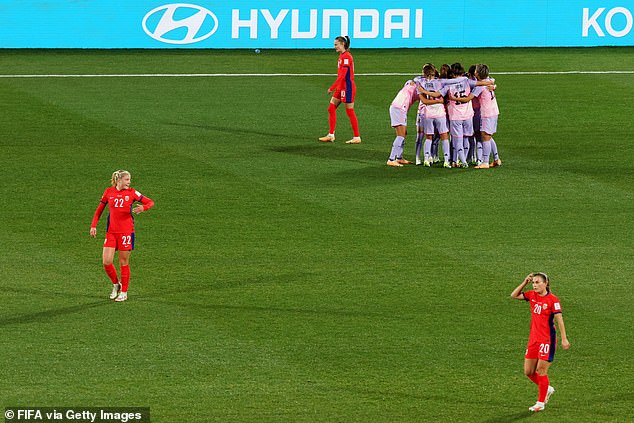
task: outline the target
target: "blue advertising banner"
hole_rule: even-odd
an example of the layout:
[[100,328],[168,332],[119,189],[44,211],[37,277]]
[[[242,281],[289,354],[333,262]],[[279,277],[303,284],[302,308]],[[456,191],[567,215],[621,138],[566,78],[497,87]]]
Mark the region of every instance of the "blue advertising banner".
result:
[[455,2],[397,0],[383,1],[352,0],[344,1],[306,0],[276,1],[234,0],[230,2],[215,0],[185,0],[181,3],[173,0],[0,0],[0,48],[271,48],[294,49],[330,48],[335,36],[350,35],[354,48],[488,47],[617,46],[634,45],[633,18],[634,0],[524,0],[520,1],[492,0],[485,2]]

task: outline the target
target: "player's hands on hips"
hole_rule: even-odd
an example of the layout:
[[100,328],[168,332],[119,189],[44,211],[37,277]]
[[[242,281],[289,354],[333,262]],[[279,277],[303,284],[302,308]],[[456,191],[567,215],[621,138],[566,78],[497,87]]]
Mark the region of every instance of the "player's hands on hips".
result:
[[568,340],[567,339],[563,339],[565,340],[562,340],[562,346],[564,350],[568,350],[570,348],[570,344]]
[[335,91],[333,89],[329,89],[327,93],[328,95],[329,93],[329,95],[333,93]]
[[143,212],[145,210],[143,206],[142,205],[138,205],[134,207],[133,211],[135,214],[139,214]]
[[96,237],[97,233],[97,229],[92,227],[90,229],[90,236],[94,238]]

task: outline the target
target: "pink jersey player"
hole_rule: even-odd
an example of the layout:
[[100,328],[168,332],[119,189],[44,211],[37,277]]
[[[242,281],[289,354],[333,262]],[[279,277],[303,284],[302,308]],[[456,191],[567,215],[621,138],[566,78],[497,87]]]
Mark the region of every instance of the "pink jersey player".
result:
[[453,161],[457,167],[468,168],[467,158],[469,145],[467,139],[473,135],[473,120],[474,113],[471,102],[462,100],[470,96],[472,88],[476,87],[476,82],[471,80],[464,76],[465,72],[461,63],[454,63],[451,67],[454,78],[448,81],[449,93],[448,111],[450,123],[450,131],[452,140],[453,152]]
[[[471,101],[476,96],[470,91],[479,86],[493,85],[493,81],[482,78],[477,81],[469,79],[463,76],[464,70],[461,64],[457,63],[452,65],[452,69],[457,77],[449,81],[450,87],[450,91],[448,96],[450,100],[448,108],[450,119],[450,128],[454,150],[462,163],[459,167],[468,167],[467,162],[467,156],[473,157],[473,154],[469,154],[470,146],[470,142],[463,142],[474,136],[473,121],[474,112]],[[484,168],[481,163],[475,168]],[[476,65],[476,77],[478,67]],[[488,169],[488,162],[486,166]]]
[[[133,213],[139,214],[154,206],[154,202],[130,187],[131,179],[130,173],[124,170],[119,170],[112,173],[112,186],[106,189],[94,214],[90,229],[90,235],[96,238],[98,221],[105,207],[109,206],[109,214],[107,222],[107,227],[103,250],[103,265],[106,273],[112,282],[113,286],[110,298],[118,302],[126,301],[130,275],[129,259],[131,252],[134,248],[134,242],[135,238]],[[113,263],[115,251],[119,251],[119,260],[121,276],[120,282]],[[133,207],[135,202],[141,203]]]
[[[419,100],[418,92],[416,83],[412,80],[408,80],[403,87],[392,101],[391,106],[396,108],[406,113],[408,112],[411,107],[415,102]],[[393,122],[392,127],[396,126]],[[405,125],[406,123],[406,116],[405,118]]]
[[[479,111],[479,128],[482,147],[482,162],[475,168],[484,169],[491,167],[500,166],[502,162],[499,158],[496,141],[492,137],[497,131],[497,127],[499,111],[495,91],[494,79],[489,78],[489,69],[487,65],[483,64],[477,64],[475,71],[475,76],[479,82],[488,82],[493,85],[486,86],[479,86],[475,88],[469,98],[479,99],[480,110]],[[495,159],[490,166],[489,159],[492,152]]]
[[396,130],[396,137],[393,143],[391,151],[387,161],[387,166],[400,167],[406,164],[412,163],[402,157],[405,142],[405,138],[407,131],[407,115],[410,108],[419,98],[417,88],[417,84],[412,80],[408,80],[399,91],[393,100],[389,108],[391,122],[391,126]]
[[417,148],[416,162],[430,168],[433,161],[432,146],[433,137],[437,134],[442,142],[445,159],[444,167],[449,167],[449,152],[448,129],[445,106],[443,98],[448,92],[448,86],[440,80],[435,77],[438,73],[433,64],[427,63],[423,68],[424,79],[419,80],[420,89],[419,90],[420,103],[424,105],[424,116],[420,116],[422,123],[425,140],[423,146],[424,157],[421,164],[420,156],[420,152]]
[[[550,292],[550,278],[544,273],[530,273],[519,286],[511,293],[511,297],[518,300],[523,300],[529,303],[531,312],[531,326],[528,344],[525,355],[524,366],[525,375],[533,382],[538,385],[538,398],[536,404],[528,409],[534,412],[543,410],[550,397],[555,390],[550,384],[548,376],[548,370],[553,361],[557,342],[557,338],[554,323],[556,321],[561,337],[561,344],[564,349],[570,348],[562,315],[562,308],[559,299]],[[529,283],[533,285],[533,291],[522,292]]]
[[[450,121],[460,121],[470,119],[472,118],[474,114],[471,102],[448,101],[448,112]],[[464,76],[460,76],[449,80],[447,86],[452,97],[459,98],[464,98],[470,96],[472,85],[475,86],[475,82],[473,82]]]

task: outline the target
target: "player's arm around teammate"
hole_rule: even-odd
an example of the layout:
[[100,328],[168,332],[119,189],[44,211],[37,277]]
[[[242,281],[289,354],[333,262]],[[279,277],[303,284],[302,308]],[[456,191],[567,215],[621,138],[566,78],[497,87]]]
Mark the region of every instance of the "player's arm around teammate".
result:
[[419,95],[421,103],[426,105],[426,114],[423,120],[423,126],[425,134],[425,140],[423,148],[424,152],[424,156],[423,165],[429,167],[433,161],[432,147],[433,143],[433,138],[435,134],[439,134],[439,141],[442,141],[445,158],[445,167],[449,167],[448,159],[449,155],[448,127],[447,125],[446,114],[443,97],[448,93],[448,88],[441,83],[436,77],[437,70],[433,64],[429,63],[423,66],[423,74],[425,78],[422,82],[423,87],[419,87]]
[[[109,212],[106,233],[102,255],[102,260],[105,271],[114,286],[109,298],[119,302],[126,301],[130,277],[130,269],[129,262],[131,252],[134,248],[135,234],[132,213],[139,214],[154,206],[154,202],[130,187],[131,179],[130,173],[124,170],[118,170],[113,173],[111,181],[112,186],[105,190],[99,205],[94,214],[90,229],[90,236],[97,237],[97,223],[105,207],[109,206]],[[113,263],[116,250],[119,251],[119,261],[121,277],[120,281]],[[142,203],[134,206],[135,201]]]

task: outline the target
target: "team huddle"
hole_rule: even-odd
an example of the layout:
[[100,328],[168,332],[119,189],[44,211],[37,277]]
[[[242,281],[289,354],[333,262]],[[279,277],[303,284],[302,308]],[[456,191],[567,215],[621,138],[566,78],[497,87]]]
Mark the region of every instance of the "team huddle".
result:
[[396,129],[396,136],[387,162],[388,166],[398,167],[413,163],[403,157],[407,123],[407,115],[410,108],[418,101],[419,105],[417,115],[417,137],[415,155],[416,165],[430,166],[441,161],[439,155],[439,148],[442,142],[443,168],[468,168],[470,163],[480,170],[502,165],[493,136],[496,132],[499,112],[495,94],[496,87],[495,80],[489,77],[489,67],[484,64],[472,65],[467,74],[462,64],[442,65],[439,72],[433,64],[428,63],[423,66],[422,75],[407,81],[391,103],[390,110],[391,125]]
[[[489,77],[489,67],[484,64],[472,65],[467,74],[461,63],[443,64],[439,72],[431,62],[423,66],[422,75],[407,81],[391,103],[390,110],[391,126],[395,128],[396,136],[387,162],[388,166],[398,167],[413,163],[402,156],[407,132],[407,115],[412,105],[419,102],[416,124],[417,132],[415,164],[428,167],[440,162],[439,147],[442,142],[443,168],[468,168],[470,163],[480,170],[502,165],[496,143],[492,136],[496,133],[499,111],[495,94],[495,80]],[[329,121],[329,133],[318,139],[323,142],[334,142],[337,117],[336,109],[343,102],[353,130],[353,137],[345,144],[360,144],[361,140],[354,104],[356,89],[354,78],[354,61],[349,51],[350,39],[347,35],[335,38],[334,47],[339,54],[337,79],[327,92],[332,95],[328,109]]]

